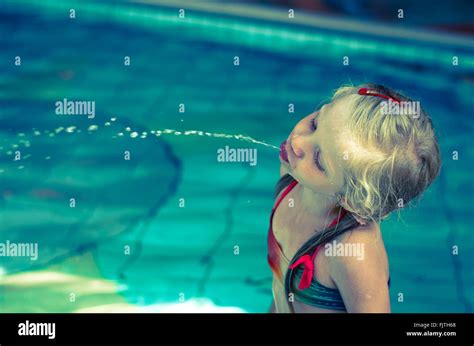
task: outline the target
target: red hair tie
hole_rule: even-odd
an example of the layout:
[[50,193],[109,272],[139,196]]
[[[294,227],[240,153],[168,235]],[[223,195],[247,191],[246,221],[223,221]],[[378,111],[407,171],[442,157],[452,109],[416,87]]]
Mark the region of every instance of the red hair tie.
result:
[[358,94],[360,95],[371,96],[375,96],[380,97],[385,99],[390,100],[394,102],[400,103],[400,100],[394,98],[383,94],[378,93],[378,91],[374,89],[366,88],[361,88],[358,90]]

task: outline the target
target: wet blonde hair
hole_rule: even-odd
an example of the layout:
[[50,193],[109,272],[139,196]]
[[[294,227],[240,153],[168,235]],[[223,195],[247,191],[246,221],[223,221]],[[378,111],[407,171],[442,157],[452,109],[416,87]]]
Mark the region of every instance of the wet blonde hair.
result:
[[344,109],[350,112],[350,119],[347,125],[347,130],[350,137],[348,147],[343,149],[345,156],[344,182],[341,193],[342,205],[362,222],[379,221],[388,216],[390,212],[406,205],[425,190],[434,180],[439,172],[441,162],[439,148],[431,120],[424,110],[420,107],[419,114],[388,114],[382,111],[382,102],[388,102],[385,98],[358,94],[359,88],[371,88],[381,94],[389,96],[401,101],[414,101],[407,97],[383,86],[372,84],[366,84],[355,87],[347,86],[338,88],[331,101],[344,103]]

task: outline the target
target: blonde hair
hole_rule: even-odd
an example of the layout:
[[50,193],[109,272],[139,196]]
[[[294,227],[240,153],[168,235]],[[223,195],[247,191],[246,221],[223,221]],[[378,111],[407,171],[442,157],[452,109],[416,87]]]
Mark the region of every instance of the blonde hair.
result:
[[431,120],[420,106],[418,115],[408,114],[389,114],[383,111],[383,102],[388,103],[387,99],[370,95],[358,95],[359,88],[369,88],[400,101],[414,101],[407,97],[383,86],[372,84],[365,84],[357,87],[347,86],[339,88],[332,98],[332,102],[344,102],[344,109],[351,113],[347,128],[352,142],[346,153],[343,188],[341,192],[344,208],[363,221],[379,221],[389,215],[389,213],[404,206],[417,197],[433,182],[439,172],[441,161],[437,140]]

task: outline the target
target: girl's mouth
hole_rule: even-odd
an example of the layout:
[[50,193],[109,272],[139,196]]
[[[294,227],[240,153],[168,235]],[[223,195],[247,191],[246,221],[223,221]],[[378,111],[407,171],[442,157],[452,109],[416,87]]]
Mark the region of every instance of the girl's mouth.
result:
[[288,154],[286,148],[286,142],[288,141],[284,140],[280,145],[280,158],[284,161],[288,163],[289,163],[288,158]]

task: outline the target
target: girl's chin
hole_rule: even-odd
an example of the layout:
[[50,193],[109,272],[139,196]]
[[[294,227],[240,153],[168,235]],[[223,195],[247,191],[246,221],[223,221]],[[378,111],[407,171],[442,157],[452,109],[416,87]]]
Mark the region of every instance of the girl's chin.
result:
[[287,168],[288,172],[289,171],[291,170],[291,166],[289,162],[284,160],[281,156],[279,156],[279,160],[282,165]]

